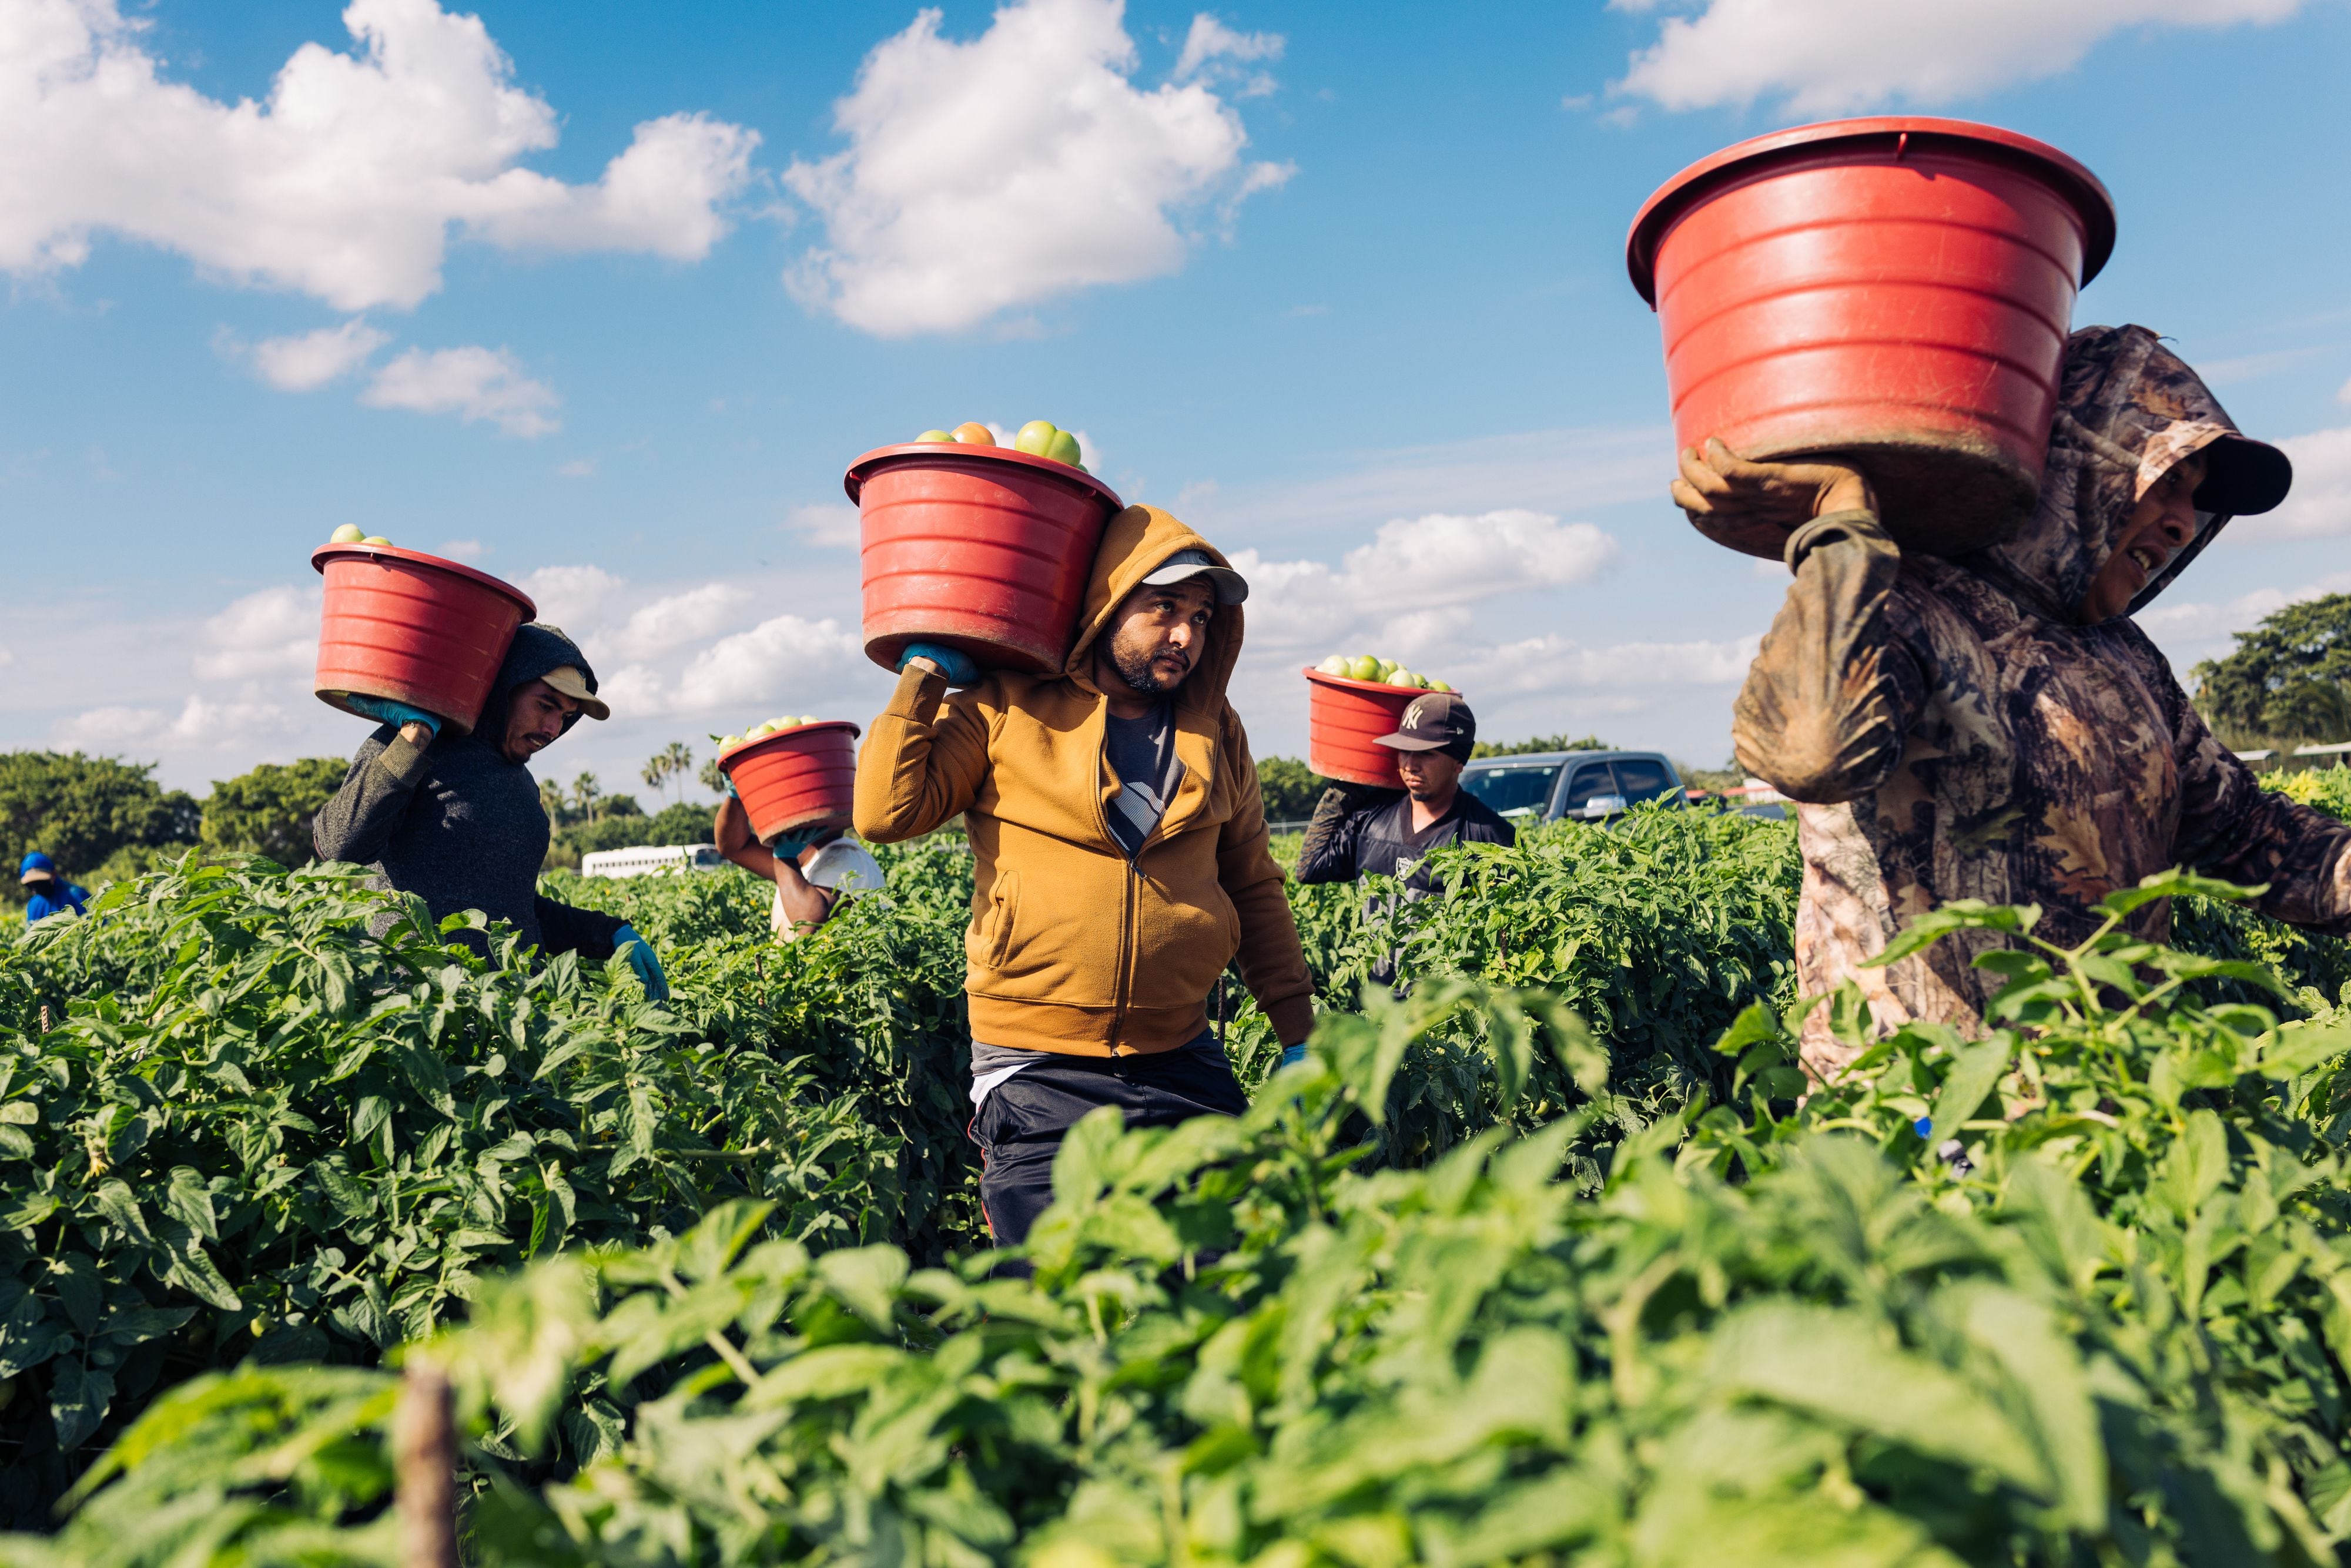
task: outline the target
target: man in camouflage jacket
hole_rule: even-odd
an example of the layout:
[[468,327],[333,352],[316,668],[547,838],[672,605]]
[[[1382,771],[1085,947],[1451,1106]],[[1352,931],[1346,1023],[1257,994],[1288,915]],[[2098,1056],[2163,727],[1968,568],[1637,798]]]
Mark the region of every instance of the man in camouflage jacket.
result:
[[[1863,476],[1832,465],[1745,464],[1716,442],[1685,454],[1674,496],[1701,529],[1717,538],[1771,520],[1790,528],[1784,555],[1796,579],[1737,700],[1732,728],[1738,762],[1796,800],[1804,876],[1795,938],[1801,988],[1808,996],[1858,983],[1881,1030],[1925,1019],[1975,1031],[1995,979],[1970,964],[1996,936],[1948,941],[1881,969],[1860,967],[1903,926],[1938,904],[1962,898],[2043,906],[2039,936],[2070,945],[2089,934],[2096,899],[2178,863],[2266,890],[2257,907],[2278,919],[2337,934],[2351,930],[2351,829],[2262,788],[2201,721],[2162,656],[2132,620],[2236,515],[2266,511],[2283,500],[2292,472],[2283,452],[2242,436],[2196,374],[2144,327],[2085,329],[2070,339],[2045,478],[2033,516],[2006,541],[1953,559],[1902,551],[1881,526]],[[1815,1010],[1803,1035],[1806,1066],[1824,1077],[1852,1059]],[[2130,924],[2151,940],[2167,935],[2170,912],[2161,902],[2141,907]]]

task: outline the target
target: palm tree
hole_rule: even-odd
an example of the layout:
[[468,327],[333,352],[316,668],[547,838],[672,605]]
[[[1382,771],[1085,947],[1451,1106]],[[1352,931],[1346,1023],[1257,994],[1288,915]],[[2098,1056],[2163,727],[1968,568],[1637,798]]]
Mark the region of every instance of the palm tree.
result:
[[711,793],[723,796],[726,787],[726,776],[715,755],[702,768],[698,776],[700,780]]
[[599,820],[602,794],[596,777],[592,773],[584,771],[576,777],[570,787],[570,795],[576,810],[587,816],[591,825]]
[[677,803],[683,804],[683,779],[689,775],[694,755],[685,743],[673,740],[661,754],[666,764],[669,778],[677,781]]
[[569,804],[564,787],[551,779],[539,781],[539,797],[542,807],[554,825],[562,826],[569,812]]

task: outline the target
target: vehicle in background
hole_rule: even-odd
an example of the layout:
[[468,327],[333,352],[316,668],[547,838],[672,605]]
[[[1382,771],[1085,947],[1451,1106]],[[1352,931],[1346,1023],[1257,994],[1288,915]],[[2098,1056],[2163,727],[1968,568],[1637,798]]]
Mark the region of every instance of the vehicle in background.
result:
[[687,846],[636,846],[590,852],[582,857],[580,875],[617,879],[682,870],[711,869],[725,863],[715,845],[699,844]]
[[1685,801],[1685,787],[1671,762],[1662,754],[1638,751],[1585,750],[1497,756],[1473,759],[1464,767],[1459,784],[1497,813],[1521,822],[1562,820],[1605,821],[1645,800]]
[[1749,775],[1740,786],[1718,791],[1691,790],[1688,797],[1692,805],[1772,821],[1788,820],[1788,798],[1773,786],[1760,779]]

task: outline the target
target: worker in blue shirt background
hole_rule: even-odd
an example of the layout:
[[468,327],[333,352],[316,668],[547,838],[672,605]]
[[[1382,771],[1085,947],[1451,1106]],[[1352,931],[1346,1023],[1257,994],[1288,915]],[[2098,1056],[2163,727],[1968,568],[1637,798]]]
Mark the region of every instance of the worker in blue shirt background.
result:
[[65,910],[82,915],[88,895],[84,889],[59,877],[53,859],[46,853],[36,851],[25,855],[19,865],[19,880],[28,892],[26,916],[27,925]]

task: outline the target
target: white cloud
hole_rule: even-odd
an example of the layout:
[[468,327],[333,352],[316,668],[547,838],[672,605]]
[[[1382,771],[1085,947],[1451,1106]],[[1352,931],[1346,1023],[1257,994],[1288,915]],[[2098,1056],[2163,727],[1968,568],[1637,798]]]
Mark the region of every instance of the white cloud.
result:
[[1315,560],[1266,560],[1256,549],[1235,552],[1231,559],[1250,582],[1248,623],[1250,644],[1295,648],[1376,632],[1400,653],[1440,645],[1468,622],[1467,605],[1523,589],[1559,587],[1584,580],[1614,561],[1619,549],[1612,537],[1592,524],[1568,523],[1529,510],[1509,509],[1471,516],[1436,514],[1384,524],[1371,542],[1348,552],[1337,567]]
[[144,21],[123,17],[115,0],[10,0],[0,24],[0,267],[29,276],[81,264],[101,231],[163,246],[232,281],[300,290],[341,309],[413,306],[436,290],[451,227],[506,247],[649,253],[677,260],[699,260],[727,229],[721,207],[747,183],[757,133],[692,114],[645,121],[594,185],[570,185],[519,165],[558,141],[555,110],[512,81],[512,66],[477,16],[446,14],[432,0],[353,0],[342,16],[357,47],[350,55],[306,43],[280,68],[266,101],[221,102],[165,77],[164,62],[143,47]]
[[436,553],[448,559],[467,562],[478,561],[491,553],[491,549],[479,539],[467,538],[444,541],[436,547]]
[[197,677],[207,680],[241,680],[267,675],[298,674],[315,668],[319,622],[319,590],[281,584],[241,597],[204,623],[201,633],[203,650],[194,655],[192,667]]
[[796,507],[787,516],[786,529],[798,534],[806,541],[820,548],[858,549],[862,541],[860,513],[855,506],[844,504],[813,504]]
[[2351,405],[2351,380],[2346,380],[2343,386],[2336,391],[2336,402]]
[[1459,666],[1456,685],[1498,694],[1539,694],[1564,688],[1730,684],[1742,681],[1760,647],[1760,633],[1737,639],[1677,642],[1636,642],[1593,646],[1553,633],[1475,651]]
[[998,10],[986,34],[966,44],[941,37],[942,13],[931,8],[868,55],[852,92],[835,105],[835,122],[850,147],[819,162],[794,162],[783,180],[824,221],[827,243],[807,253],[786,277],[795,296],[859,329],[885,338],[968,328],[998,313],[1086,286],[1137,281],[1180,269],[1187,246],[1175,218],[1188,208],[1286,179],[1241,162],[1247,138],[1238,117],[1206,82],[1165,83],[1145,91],[1130,81],[1137,53],[1123,26],[1122,0],[1019,0]]
[[363,318],[354,317],[338,327],[322,328],[305,334],[267,339],[255,345],[251,351],[256,371],[268,383],[283,391],[308,392],[352,372],[392,339],[391,335],[368,325]]
[[[1173,75],[1179,82],[1229,61],[1235,68],[1254,62],[1278,60],[1282,55],[1286,39],[1278,33],[1239,33],[1207,12],[1195,15]],[[1241,97],[1259,96],[1275,89],[1273,79],[1260,72],[1243,72],[1234,68],[1229,74],[1245,77],[1240,89]]]
[[[2294,15],[2303,0],[1708,0],[1698,16],[1665,17],[1656,44],[1633,57],[1627,74],[1613,89],[1644,96],[1670,110],[1692,110],[1785,96],[1789,111],[1808,116],[1849,111],[1898,99],[1934,106],[2065,72],[2106,36],[2140,26],[2214,27],[2278,22]],[[1619,10],[1649,11],[1655,0],[1612,0]]]
[[158,747],[230,754],[243,758],[302,727],[282,706],[247,696],[241,700],[217,701],[190,693],[176,717],[152,706],[103,706],[61,720],[51,728],[55,742],[72,748],[152,755]]
[[541,567],[522,579],[519,584],[536,603],[541,622],[575,627],[590,622],[624,588],[625,580],[592,564]]
[[555,471],[558,476],[574,479],[585,479],[596,477],[598,471],[597,460],[591,459],[574,459],[559,465]]
[[695,656],[679,679],[674,706],[693,711],[771,703],[812,693],[852,668],[863,658],[862,640],[831,619],[813,622],[789,613],[766,621],[751,630],[724,638]]
[[736,611],[754,597],[747,589],[728,582],[712,582],[692,590],[658,599],[636,610],[618,632],[606,640],[622,657],[636,661],[649,658],[705,638],[720,629]]
[[379,371],[359,400],[371,407],[404,409],[425,413],[457,413],[467,422],[492,420],[505,434],[532,439],[559,431],[560,423],[549,416],[561,402],[552,388],[528,376],[509,350],[470,346],[431,351],[412,348]]
[[2351,533],[2351,426],[2289,437],[2279,444],[2294,462],[2294,482],[2286,500],[2272,513],[2233,520],[2226,538],[2232,540],[2325,537]]

